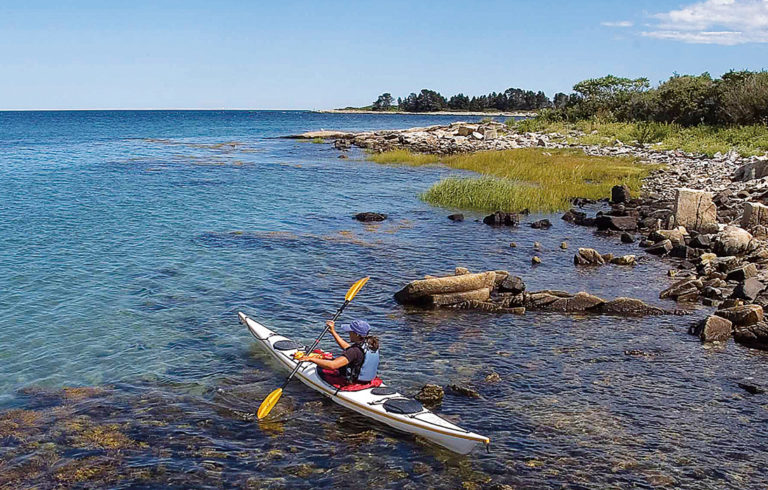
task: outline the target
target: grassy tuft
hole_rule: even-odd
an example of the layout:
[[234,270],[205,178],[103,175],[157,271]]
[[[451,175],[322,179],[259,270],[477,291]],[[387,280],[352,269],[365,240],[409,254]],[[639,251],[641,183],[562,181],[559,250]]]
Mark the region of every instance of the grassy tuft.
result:
[[473,154],[445,156],[415,154],[403,149],[371,156],[373,160],[382,163],[396,162],[413,165],[425,165],[439,162],[453,168],[476,172],[484,176],[477,178],[464,178],[450,177],[439,182],[421,196],[427,202],[440,206],[488,211],[518,211],[527,208],[535,212],[550,212],[567,209],[572,199],[578,197],[594,199],[609,197],[611,186],[625,184],[635,193],[640,190],[643,178],[658,166],[637,163],[633,159],[587,156],[577,150],[561,150],[518,149],[514,150],[477,152]]
[[308,141],[311,143],[316,144],[321,144],[325,143],[325,141],[324,139],[319,137],[315,137]]
[[576,122],[550,121],[540,118],[532,118],[519,121],[508,120],[507,124],[517,130],[525,132],[555,132],[565,135],[567,143],[589,145],[612,145],[619,141],[625,144],[656,144],[655,148],[662,150],[681,150],[693,153],[702,153],[712,157],[716,152],[724,153],[734,150],[743,156],[761,155],[768,151],[768,126],[762,125],[728,126],[712,126],[704,125],[685,127],[676,124],[640,122],[627,123],[619,122],[605,122],[597,120],[585,120]]

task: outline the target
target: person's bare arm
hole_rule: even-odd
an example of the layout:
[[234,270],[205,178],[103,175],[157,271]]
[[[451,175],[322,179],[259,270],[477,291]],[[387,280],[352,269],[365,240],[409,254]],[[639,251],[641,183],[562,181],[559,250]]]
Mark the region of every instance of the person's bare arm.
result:
[[328,360],[314,357],[311,358],[303,357],[297,360],[301,361],[305,361],[312,362],[316,364],[320,367],[326,369],[338,369],[345,366],[349,364],[349,360],[344,356],[340,356],[332,360]]
[[345,350],[350,347],[350,344],[340,337],[335,330],[335,323],[331,320],[327,320],[326,324],[329,328],[330,332],[334,338],[334,339],[341,348]]

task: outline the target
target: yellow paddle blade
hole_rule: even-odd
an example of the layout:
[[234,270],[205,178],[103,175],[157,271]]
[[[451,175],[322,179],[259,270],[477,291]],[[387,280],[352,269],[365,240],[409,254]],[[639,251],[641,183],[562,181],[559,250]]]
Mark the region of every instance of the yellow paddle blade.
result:
[[257,412],[257,418],[262,419],[267,416],[276,404],[280,398],[282,394],[283,388],[278,388],[269,394],[261,404]]
[[362,288],[368,281],[371,277],[364,277],[353,284],[348,291],[345,297],[345,301],[351,301],[355,296]]

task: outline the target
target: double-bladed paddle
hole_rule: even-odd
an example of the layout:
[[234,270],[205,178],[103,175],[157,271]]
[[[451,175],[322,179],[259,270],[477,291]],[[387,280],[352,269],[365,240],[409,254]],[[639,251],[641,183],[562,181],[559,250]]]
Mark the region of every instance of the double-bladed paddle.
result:
[[[300,361],[296,366],[281,387],[271,392],[260,405],[257,412],[257,418],[261,419],[267,416],[280,398],[284,389],[299,369],[302,363],[307,361]],[[346,294],[344,303],[337,311],[333,317],[332,321],[336,321],[346,307],[367,282],[370,277],[364,277],[353,284]],[[329,328],[327,324],[321,334],[307,352],[307,355],[315,349]]]

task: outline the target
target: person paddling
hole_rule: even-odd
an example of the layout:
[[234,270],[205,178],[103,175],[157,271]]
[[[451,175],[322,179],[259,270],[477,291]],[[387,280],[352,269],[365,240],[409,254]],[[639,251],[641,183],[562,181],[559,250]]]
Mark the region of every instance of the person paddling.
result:
[[340,375],[344,376],[349,384],[363,384],[371,382],[376,377],[379,363],[379,338],[370,335],[371,326],[364,320],[354,320],[350,324],[341,326],[341,331],[348,332],[351,344],[347,342],[335,331],[335,321],[327,320],[326,325],[337,343],[344,351],[341,355],[331,360],[305,356],[297,360],[312,362],[324,369],[338,370]]

